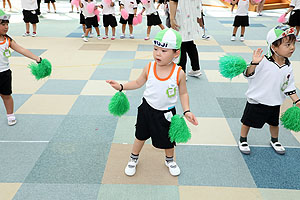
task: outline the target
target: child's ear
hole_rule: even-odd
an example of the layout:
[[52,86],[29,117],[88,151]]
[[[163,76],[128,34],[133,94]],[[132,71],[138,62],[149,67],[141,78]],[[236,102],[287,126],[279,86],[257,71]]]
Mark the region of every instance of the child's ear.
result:
[[176,59],[180,54],[180,50],[178,50],[180,49],[176,50],[175,55]]

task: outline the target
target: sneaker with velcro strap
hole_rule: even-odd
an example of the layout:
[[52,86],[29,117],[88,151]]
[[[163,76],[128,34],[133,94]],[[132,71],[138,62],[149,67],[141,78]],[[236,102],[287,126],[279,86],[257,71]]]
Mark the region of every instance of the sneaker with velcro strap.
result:
[[270,145],[272,146],[276,153],[280,154],[281,155],[285,154],[285,148],[281,145],[282,144],[278,142],[272,143],[274,142],[270,141]]
[[251,150],[250,152],[250,148],[247,142],[242,142],[241,144],[240,140],[238,146],[239,146],[239,150],[244,154],[248,154],[246,155],[250,154]]
[[128,163],[125,169],[125,173],[127,176],[131,176],[135,175],[136,171],[136,167],[138,163],[138,159],[135,159],[131,158]]
[[180,175],[180,169],[176,163],[177,162],[173,161],[169,162],[165,161],[165,165],[169,168],[169,171],[172,176],[176,176]]

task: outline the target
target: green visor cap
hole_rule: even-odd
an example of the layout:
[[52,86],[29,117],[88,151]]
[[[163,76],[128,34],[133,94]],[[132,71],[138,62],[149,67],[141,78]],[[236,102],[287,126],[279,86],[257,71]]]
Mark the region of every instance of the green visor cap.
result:
[[10,15],[5,13],[1,8],[0,11],[0,20],[9,20],[10,19]]
[[182,38],[179,32],[178,32],[173,29],[168,28],[168,29],[161,30],[161,31],[157,33],[153,41],[153,44],[156,46],[169,49],[180,49],[182,41]]

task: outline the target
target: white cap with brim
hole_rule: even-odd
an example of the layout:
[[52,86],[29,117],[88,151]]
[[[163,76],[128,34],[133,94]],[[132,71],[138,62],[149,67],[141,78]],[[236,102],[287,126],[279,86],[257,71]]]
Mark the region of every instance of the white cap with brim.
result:
[[[173,29],[168,28],[168,29],[161,30],[161,31],[157,33],[153,41],[153,44],[156,46],[168,49],[179,49],[181,48],[182,38],[180,34],[180,33]],[[179,56],[173,61],[178,64],[180,59],[180,56]]]
[[9,20],[10,19],[10,15],[5,13],[1,8],[0,11],[0,20]]
[[267,35],[267,40],[268,48],[267,57],[271,57],[272,56],[271,45],[276,41],[289,35],[295,34],[295,28],[287,25],[278,25],[270,30]]

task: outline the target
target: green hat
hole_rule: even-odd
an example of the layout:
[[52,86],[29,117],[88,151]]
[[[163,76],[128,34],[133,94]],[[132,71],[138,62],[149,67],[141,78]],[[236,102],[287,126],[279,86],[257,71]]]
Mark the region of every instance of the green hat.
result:
[[270,30],[267,35],[267,40],[268,48],[267,57],[268,57],[272,56],[271,47],[272,44],[276,41],[289,35],[295,34],[295,28],[287,25],[278,25]]
[[0,20],[9,20],[10,19],[10,15],[5,13],[1,8],[0,11]]
[[172,29],[168,28],[170,29],[165,29],[158,32],[153,41],[153,44],[156,46],[169,49],[180,49],[182,41],[182,38],[179,32],[178,32],[173,29]]

